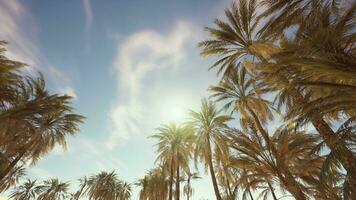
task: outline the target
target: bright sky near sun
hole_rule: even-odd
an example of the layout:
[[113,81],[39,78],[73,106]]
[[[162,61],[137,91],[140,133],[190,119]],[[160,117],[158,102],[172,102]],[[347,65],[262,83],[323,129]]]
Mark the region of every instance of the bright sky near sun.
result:
[[[102,1],[92,0],[55,1],[35,0],[0,0],[0,40],[10,41],[7,56],[29,64],[28,70],[34,72],[39,70],[44,73],[51,91],[69,94],[75,97],[74,106],[79,113],[88,117],[75,137],[68,138],[68,149],[64,153],[59,147],[28,170],[29,177],[42,179],[57,177],[64,181],[70,181],[74,187],[81,176],[97,173],[102,170],[116,170],[120,178],[133,183],[154,165],[155,153],[154,141],[147,137],[155,133],[155,128],[164,123],[175,121],[180,122],[184,121],[187,108],[198,109],[201,98],[207,96],[206,88],[217,81],[214,71],[207,71],[213,60],[200,57],[197,42],[207,37],[202,28],[212,25],[213,18],[223,16],[224,8],[229,4],[229,0],[152,0],[148,1],[138,0],[108,0]],[[196,191],[192,199],[213,199],[213,191],[208,178],[192,183]],[[137,199],[137,189],[133,189],[134,199]]]

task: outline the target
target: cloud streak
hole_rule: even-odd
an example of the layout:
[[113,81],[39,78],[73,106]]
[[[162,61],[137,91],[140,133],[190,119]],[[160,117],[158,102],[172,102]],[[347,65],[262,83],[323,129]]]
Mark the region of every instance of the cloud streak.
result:
[[174,28],[166,34],[162,34],[152,30],[144,30],[133,34],[126,38],[118,47],[117,54],[113,64],[118,80],[117,100],[113,104],[109,112],[110,124],[110,136],[106,147],[112,148],[116,145],[118,140],[123,139],[128,139],[131,135],[140,134],[141,130],[137,124],[143,119],[142,117],[147,105],[144,98],[146,89],[145,85],[150,74],[157,71],[169,68],[175,68],[180,66],[184,60],[187,52],[186,46],[196,40],[197,30],[191,23],[184,21],[180,21],[173,25]]
[[92,11],[91,2],[90,0],[82,0],[83,4],[84,11],[85,15],[86,23],[86,30],[89,30],[92,24],[93,19],[93,15]]
[[53,89],[60,93],[64,94],[73,95],[75,99],[77,96],[74,91],[74,90],[70,85],[70,80],[67,75],[57,68],[50,64],[40,50],[36,36],[37,29],[35,21],[28,9],[17,0],[13,0],[9,1],[0,1],[0,24],[3,26],[0,30],[0,40],[5,40],[9,42],[9,44],[6,48],[8,50],[5,55],[12,59],[20,61],[28,64],[27,71],[32,73],[38,71],[38,70],[44,73],[54,85]]

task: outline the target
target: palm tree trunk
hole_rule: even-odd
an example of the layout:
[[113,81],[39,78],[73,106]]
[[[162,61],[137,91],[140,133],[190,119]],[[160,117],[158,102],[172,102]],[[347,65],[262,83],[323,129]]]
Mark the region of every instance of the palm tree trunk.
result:
[[301,189],[299,185],[295,180],[295,179],[289,171],[284,171],[284,177],[282,174],[278,173],[278,176],[281,181],[288,191],[293,195],[296,200],[306,200],[306,196],[305,195]]
[[191,191],[190,178],[191,178],[188,173],[187,186],[188,190],[187,195],[187,200],[191,199],[190,198],[190,189]]
[[231,189],[230,184],[228,173],[228,172],[225,166],[224,167],[223,166],[226,180],[226,182],[228,194],[229,199],[233,200],[232,199],[232,193]]
[[[315,128],[319,133],[327,145],[330,149],[334,149],[338,142],[339,142],[339,138],[326,122],[324,120],[321,116],[319,116],[312,119],[311,120],[312,123]],[[340,158],[339,160],[345,169],[351,176],[351,180],[350,180],[353,185],[356,185],[356,158],[354,154],[344,145],[339,145],[340,151]],[[303,95],[296,90],[292,90],[292,95],[296,100],[299,105],[302,105],[306,103],[305,99],[304,99]],[[319,113],[318,109],[316,112]]]
[[171,158],[170,169],[170,174],[169,189],[169,200],[172,200],[173,198],[173,178],[174,174],[173,157]]
[[176,200],[179,200],[180,198],[180,171],[179,167],[180,169],[179,162],[179,158],[177,158],[176,174],[176,192],[175,190],[176,194]]
[[250,190],[248,188],[248,192],[251,200],[255,200],[254,199]]
[[208,155],[209,153],[208,157],[209,161],[208,159],[209,164],[208,162],[211,177],[214,189],[214,190],[216,197],[217,200],[222,200],[219,190],[216,178],[213,164],[212,160],[212,156],[210,142],[208,142]]
[[249,112],[252,116],[254,120],[254,122],[257,127],[257,128],[265,140],[265,141],[268,145],[269,147],[269,136],[268,134],[262,126],[262,125],[259,119],[258,118],[257,114],[248,106],[246,106]]
[[278,200],[278,199],[275,194],[274,191],[274,189],[268,180],[267,183],[270,190],[274,200]]
[[25,153],[25,151],[23,151],[7,166],[0,174],[0,184],[4,179],[16,165],[24,155]]

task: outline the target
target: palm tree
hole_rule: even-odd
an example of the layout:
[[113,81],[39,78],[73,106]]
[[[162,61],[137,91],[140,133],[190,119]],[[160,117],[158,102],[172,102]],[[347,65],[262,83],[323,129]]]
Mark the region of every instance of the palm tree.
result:
[[205,29],[212,37],[212,39],[201,42],[197,45],[202,48],[201,55],[205,56],[214,55],[219,55],[219,60],[210,68],[219,67],[218,72],[229,73],[229,68],[241,64],[246,59],[252,57],[261,59],[265,59],[269,57],[270,53],[275,51],[275,48],[273,44],[273,40],[267,40],[261,37],[258,33],[258,29],[262,19],[258,17],[257,7],[258,9],[257,0],[240,0],[235,3],[233,3],[230,8],[225,10],[225,14],[229,22],[225,22],[219,19],[215,19],[215,24],[218,28],[212,28],[206,27]]
[[227,126],[226,123],[232,118],[229,116],[220,114],[222,112],[218,110],[213,103],[204,99],[201,104],[201,110],[198,112],[192,110],[189,112],[191,118],[189,123],[193,126],[197,135],[197,138],[195,142],[195,159],[197,164],[198,159],[203,161],[205,165],[205,168],[210,170],[210,174],[212,181],[215,193],[217,200],[222,200],[218,185],[216,178],[216,173],[214,169],[213,161],[214,159],[213,150],[216,146],[220,146],[224,145],[220,137],[224,133],[222,133]]
[[25,176],[26,172],[25,173],[25,168],[21,165],[22,166],[17,166],[11,170],[11,172],[6,176],[2,182],[0,182],[0,192],[2,192],[8,190],[10,187],[15,186],[18,184],[20,179],[24,176]]
[[173,123],[168,125],[164,125],[157,129],[159,131],[151,137],[157,139],[158,143],[156,144],[158,156],[157,157],[156,162],[158,161],[170,168],[169,169],[170,173],[169,199],[171,200],[173,197],[173,185],[174,173],[176,177],[175,183],[176,185],[175,192],[176,200],[179,200],[180,196],[180,168],[187,172],[189,168],[189,161],[191,157],[193,142],[195,138],[194,134],[190,126],[178,126]]
[[80,190],[78,190],[74,193],[72,198],[74,199],[72,200],[79,200],[79,199],[85,192],[85,188],[87,187],[88,181],[87,177],[85,176],[79,179],[80,182],[79,189]]
[[[339,140],[324,118],[339,116],[344,113],[353,116],[355,112],[354,92],[355,88],[355,69],[349,66],[355,66],[354,45],[353,39],[354,31],[353,14],[356,7],[354,2],[348,9],[335,9],[334,1],[309,0],[293,1],[280,0],[274,1],[264,1],[270,8],[263,14],[259,15],[256,1],[240,0],[238,4],[234,4],[225,12],[229,22],[216,21],[217,28],[206,28],[213,38],[200,43],[203,55],[217,55],[223,57],[212,66],[219,66],[221,71],[237,66],[246,67],[257,83],[263,83],[263,88],[268,88],[272,91],[277,93],[276,101],[281,109],[285,105],[287,113],[294,109],[295,113],[290,113],[287,119],[301,116],[301,120],[310,121],[328,145],[330,149],[334,148],[335,142]],[[338,159],[356,184],[356,160],[353,152],[344,147]],[[296,29],[295,34],[289,39],[283,35],[287,29],[292,30]],[[269,16],[271,20],[265,27],[261,26],[265,16]],[[245,61],[244,65],[240,64]]]
[[131,195],[131,186],[129,183],[122,181],[118,179],[116,174],[115,171],[110,172],[110,173],[103,171],[98,174],[93,175],[86,179],[84,177],[85,182],[82,181],[82,188],[86,188],[82,190],[84,196],[84,194],[90,198],[88,199],[99,200],[107,199],[110,200],[126,200],[130,199]]
[[19,186],[14,189],[11,193],[9,197],[14,200],[35,200],[39,192],[39,190],[36,184],[36,180],[33,181],[29,179],[26,180],[26,181]]
[[261,181],[265,180],[265,184],[270,188],[271,193],[273,189],[270,185],[274,179],[279,181],[282,188],[287,190],[297,199],[307,199],[309,194],[313,193],[313,185],[308,185],[312,181],[318,181],[321,166],[324,159],[317,155],[310,153],[320,139],[314,135],[306,134],[302,131],[298,131],[288,128],[280,128],[276,129],[272,137],[269,145],[265,145],[261,140],[264,140],[251,127],[249,134],[240,133],[235,130],[227,135],[234,155],[231,158],[231,165],[244,170],[245,175],[241,179],[241,183],[248,186],[256,184],[256,181]]
[[67,182],[62,182],[55,178],[54,178],[47,180],[43,181],[43,182],[41,185],[37,186],[38,194],[38,200],[63,200],[68,198],[69,192],[68,193],[69,187],[69,183]]
[[131,189],[131,184],[127,182],[123,182],[120,189],[120,195],[119,200],[129,200],[131,197],[131,193],[132,187]]
[[[50,94],[45,87],[45,80],[41,73],[37,78],[20,72],[19,70],[24,64],[10,60],[1,54],[6,50],[1,47],[0,54],[0,147],[0,155],[2,162],[0,170],[0,182],[3,182],[5,178],[15,167],[27,162],[35,163],[38,159],[52,150],[56,144],[65,148],[66,144],[65,139],[66,135],[73,135],[79,130],[78,126],[83,120],[83,116],[75,114],[70,105],[72,98],[65,95]],[[0,42],[0,47],[4,43]]]
[[263,126],[268,121],[273,119],[273,116],[270,107],[272,107],[270,102],[261,98],[261,94],[264,92],[255,87],[255,80],[251,76],[246,70],[245,68],[239,68],[235,69],[231,68],[229,73],[223,78],[217,86],[213,86],[209,88],[212,93],[212,97],[216,99],[216,101],[221,101],[226,102],[224,106],[226,110],[230,109],[234,112],[238,112],[241,116],[241,126],[245,129],[246,122],[252,121],[257,129],[261,133],[265,140],[265,142],[269,142],[269,138],[268,134]]
[[143,178],[138,180],[139,181],[135,184],[140,187],[141,187],[139,194],[139,199],[142,200],[166,200],[168,197],[170,181],[167,177],[168,177],[167,171],[165,166],[159,166],[149,171]]
[[193,194],[193,189],[191,185],[191,180],[198,179],[200,179],[201,178],[197,172],[191,173],[190,171],[185,175],[187,176],[186,179],[186,186],[185,184],[183,191],[184,189],[184,193],[187,198],[187,200],[191,199],[190,198]]

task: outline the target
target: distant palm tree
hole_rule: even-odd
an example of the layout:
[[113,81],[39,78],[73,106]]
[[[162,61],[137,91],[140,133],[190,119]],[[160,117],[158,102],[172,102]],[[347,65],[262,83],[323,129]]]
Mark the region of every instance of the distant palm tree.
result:
[[219,146],[224,145],[222,140],[220,138],[224,129],[228,127],[226,123],[232,118],[230,116],[224,115],[218,110],[212,102],[204,99],[201,104],[201,110],[198,112],[192,110],[189,112],[190,116],[190,120],[189,122],[194,128],[197,135],[197,138],[195,142],[195,158],[197,162],[199,159],[203,161],[206,168],[210,170],[210,174],[212,181],[215,193],[217,200],[222,200],[218,185],[216,178],[216,174],[213,163],[214,157],[212,152],[215,146]]
[[162,166],[159,166],[151,170],[141,179],[140,178],[136,184],[136,185],[140,187],[139,198],[141,200],[164,200],[168,199],[169,191],[169,184],[170,186],[169,175],[167,172],[166,167]]
[[132,187],[131,189],[131,184],[130,184],[127,182],[123,182],[120,189],[120,195],[119,200],[129,200],[131,197],[131,193]]
[[84,195],[86,187],[87,187],[88,181],[87,177],[85,176],[79,179],[80,182],[79,189],[73,194],[72,199],[75,200],[79,200],[82,195]]
[[100,173],[95,175],[90,176],[87,180],[87,183],[85,193],[89,198],[89,199],[98,200],[108,199],[109,200],[126,200],[130,198],[131,194],[131,188],[129,184],[118,179],[116,174],[115,171],[110,172],[110,173],[104,171]]
[[33,181],[29,179],[28,179],[19,186],[15,188],[14,188],[9,197],[14,200],[35,200],[39,192],[40,192],[39,189],[36,184],[36,180]]
[[172,199],[173,195],[173,177],[175,173],[176,178],[175,182],[176,186],[175,191],[176,200],[179,200],[180,196],[180,168],[187,172],[189,168],[189,163],[193,147],[193,143],[195,139],[194,133],[190,126],[178,126],[173,123],[168,125],[164,125],[157,129],[159,131],[151,137],[158,140],[157,147],[157,151],[158,155],[156,160],[169,167],[170,175],[169,199]]
[[68,198],[69,192],[69,183],[67,182],[62,182],[55,178],[51,178],[53,179],[46,180],[41,184],[38,187],[37,185],[38,195],[37,199],[40,200],[64,200]]
[[183,189],[184,191],[184,193],[187,198],[187,200],[191,199],[190,198],[193,194],[193,189],[191,185],[191,181],[195,179],[199,179],[201,178],[197,172],[192,173],[190,172],[189,172],[185,175],[187,176],[186,179],[186,184]]

